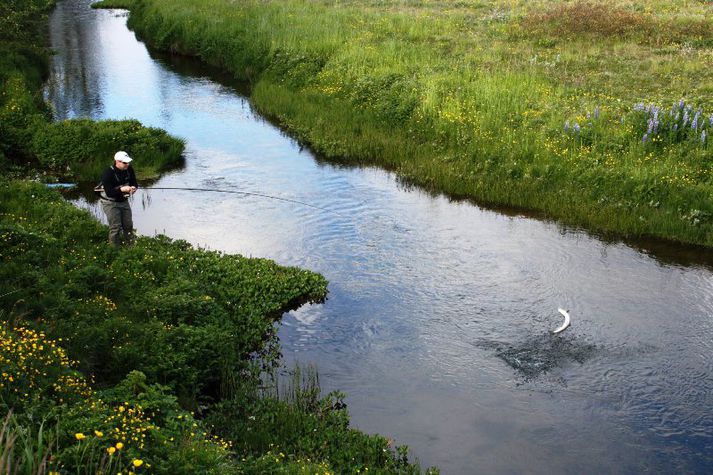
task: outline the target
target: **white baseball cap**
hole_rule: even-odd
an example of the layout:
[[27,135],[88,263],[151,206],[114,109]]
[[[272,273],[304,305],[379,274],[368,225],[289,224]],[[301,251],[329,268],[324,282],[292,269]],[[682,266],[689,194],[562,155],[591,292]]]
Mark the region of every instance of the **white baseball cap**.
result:
[[122,151],[118,151],[114,156],[114,161],[118,161],[129,164],[132,160],[132,159],[126,152]]

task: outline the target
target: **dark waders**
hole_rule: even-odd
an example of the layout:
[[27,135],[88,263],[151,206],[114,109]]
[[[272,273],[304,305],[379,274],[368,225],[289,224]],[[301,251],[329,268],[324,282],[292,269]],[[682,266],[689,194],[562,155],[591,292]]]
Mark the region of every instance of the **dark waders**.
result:
[[123,233],[123,240],[129,245],[133,243],[134,237],[132,214],[130,206],[128,201],[118,202],[105,199],[101,199],[102,208],[106,215],[108,220],[109,229],[109,243],[118,248],[121,244]]

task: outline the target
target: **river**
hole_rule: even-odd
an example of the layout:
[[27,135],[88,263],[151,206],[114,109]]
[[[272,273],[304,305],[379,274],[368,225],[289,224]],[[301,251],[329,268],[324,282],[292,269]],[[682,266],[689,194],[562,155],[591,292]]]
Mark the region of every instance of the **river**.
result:
[[[126,11],[89,9],[87,0],[62,0],[51,18],[51,42],[55,49],[45,93],[58,119],[84,117],[103,119],[134,118],[187,140],[186,166],[163,177],[155,186],[216,188],[261,193],[305,202],[325,210],[255,196],[179,191],[143,190],[133,203],[135,226],[144,236],[162,233],[206,248],[259,257],[320,272],[330,281],[328,301],[285,314],[279,333],[285,362],[317,365],[323,390],[344,390],[354,426],[369,433],[378,432],[410,447],[423,466],[437,465],[444,474],[710,472],[713,466],[713,261],[710,252],[670,245],[613,241],[513,211],[491,210],[404,185],[392,173],[371,167],[350,167],[326,163],[252,110],[242,86],[225,75],[193,62],[151,53],[126,27]],[[570,310],[572,327],[556,337],[547,333],[562,322],[558,307]],[[95,204],[79,198],[74,202],[102,217]]]

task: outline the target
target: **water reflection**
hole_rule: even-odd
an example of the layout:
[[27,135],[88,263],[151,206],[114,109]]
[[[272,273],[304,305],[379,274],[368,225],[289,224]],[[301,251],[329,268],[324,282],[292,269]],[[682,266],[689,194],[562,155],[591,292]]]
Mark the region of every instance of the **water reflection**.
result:
[[53,106],[55,117],[63,118],[85,117],[102,111],[102,86],[106,79],[101,68],[96,63],[101,59],[101,44],[94,41],[98,36],[96,21],[86,21],[92,12],[87,12],[86,5],[76,4],[65,4],[54,12],[50,19],[50,39],[56,59],[51,62],[49,79],[46,85],[46,98]]
[[[325,390],[344,389],[355,424],[368,432],[380,432],[412,447],[425,465],[436,464],[446,473],[569,473],[667,471],[705,472],[713,462],[713,368],[713,281],[708,252],[645,244],[640,248],[525,216],[520,212],[496,212],[403,185],[390,173],[366,167],[349,168],[320,161],[268,122],[256,116],[226,75],[215,79],[210,71],[150,55],[125,27],[125,19],[107,11],[86,13],[83,42],[86,76],[108,79],[97,81],[97,99],[75,97],[84,87],[55,88],[56,110],[98,118],[133,117],[187,139],[187,168],[162,178],[156,186],[210,187],[257,192],[301,200],[336,212],[326,212],[258,197],[143,189],[134,204],[134,217],[141,234],[162,233],[213,249],[275,259],[279,263],[309,268],[324,274],[330,281],[330,299],[324,304],[305,307],[286,315],[280,332],[286,361],[316,362]],[[533,361],[552,362],[545,373],[527,379],[512,365],[522,352],[534,355]],[[570,310],[573,325],[556,340],[545,339],[545,332],[561,323],[558,306]],[[58,54],[52,71],[69,71],[73,60]],[[81,10],[82,1],[64,2],[58,7]],[[81,198],[76,203],[103,215]]]

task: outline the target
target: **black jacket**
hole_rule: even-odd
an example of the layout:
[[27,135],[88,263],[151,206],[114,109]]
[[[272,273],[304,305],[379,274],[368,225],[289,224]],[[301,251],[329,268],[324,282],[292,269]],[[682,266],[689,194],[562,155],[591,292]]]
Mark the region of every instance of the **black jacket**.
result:
[[104,189],[104,192],[108,198],[114,201],[121,202],[128,200],[120,190],[121,187],[126,185],[138,187],[138,185],[133,168],[130,166],[125,170],[118,170],[113,166],[109,166],[102,175],[101,182]]

